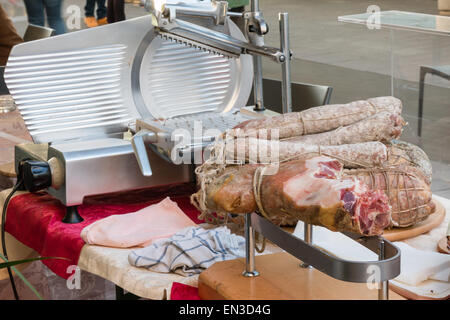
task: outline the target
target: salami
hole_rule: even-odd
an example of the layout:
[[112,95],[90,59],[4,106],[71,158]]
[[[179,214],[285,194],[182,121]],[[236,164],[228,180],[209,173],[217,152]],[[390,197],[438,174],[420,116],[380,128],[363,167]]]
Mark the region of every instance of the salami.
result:
[[229,166],[218,172],[208,175],[210,179],[204,180],[205,176],[199,175],[202,187],[191,199],[193,204],[203,212],[210,213],[214,212],[220,215],[249,213],[257,211],[275,223],[281,223],[287,215],[292,220],[300,220],[313,224],[323,226],[334,231],[349,231],[364,235],[375,235],[380,233],[391,224],[390,208],[386,194],[380,190],[371,190],[361,181],[353,177],[342,178],[343,166],[339,161],[325,156],[319,156],[308,159],[290,161],[280,164],[277,173],[270,175],[264,175],[264,171],[267,167],[260,164],[251,164],[240,166]]
[[331,131],[315,134],[299,136],[290,138],[293,141],[311,144],[324,145],[336,145],[357,143],[373,141],[377,141],[388,142],[400,136],[405,123],[402,117],[397,114],[386,112],[381,112],[372,116],[349,125]]
[[403,141],[397,140],[393,140],[388,144],[388,148],[387,150],[388,154],[388,158],[387,162],[384,166],[391,167],[396,167],[405,165],[410,166],[417,167],[424,175],[427,184],[431,184],[432,178],[432,168],[431,161],[423,150],[417,146]]
[[313,156],[324,155],[332,157],[341,161],[346,168],[352,168],[382,166],[388,159],[388,149],[382,142],[370,142],[340,145],[336,146],[322,146],[314,144],[308,144],[291,140],[276,141],[247,137],[240,139],[231,139],[215,145],[215,153],[225,152],[225,159],[232,163],[238,162],[243,163],[258,163],[281,162],[297,159],[302,159],[309,158]]
[[278,130],[280,139],[296,136],[320,133],[336,129],[359,121],[381,112],[387,112],[400,115],[402,110],[402,104],[400,100],[394,97],[379,97],[366,100],[360,100],[345,104],[337,104],[314,107],[303,111],[284,114],[266,118],[249,120],[238,125],[226,133],[229,136],[257,136],[259,130],[264,129],[270,130],[274,129]]

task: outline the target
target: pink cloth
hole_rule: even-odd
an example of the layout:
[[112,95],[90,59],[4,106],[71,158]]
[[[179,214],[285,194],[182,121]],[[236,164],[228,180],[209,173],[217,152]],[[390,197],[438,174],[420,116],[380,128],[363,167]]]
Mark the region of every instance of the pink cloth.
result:
[[156,240],[169,237],[181,230],[187,227],[196,226],[194,222],[186,216],[184,212],[178,207],[177,203],[167,197],[160,202],[131,213],[118,215],[113,215],[97,221],[85,227],[81,232],[81,237],[85,242],[89,244],[123,248],[136,247],[144,247],[150,245]]

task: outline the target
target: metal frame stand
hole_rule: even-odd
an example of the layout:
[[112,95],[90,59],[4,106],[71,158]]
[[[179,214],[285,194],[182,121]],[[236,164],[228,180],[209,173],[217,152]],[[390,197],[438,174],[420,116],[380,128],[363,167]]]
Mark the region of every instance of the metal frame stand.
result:
[[292,112],[292,104],[291,81],[291,65],[290,67],[291,54],[289,38],[289,22],[288,13],[279,13],[280,44],[280,49],[284,54],[286,58],[281,67],[282,67],[282,109],[283,113],[288,113]]
[[[313,225],[306,223],[304,223],[304,240],[307,244],[312,245],[313,241]],[[301,268],[305,268],[312,269],[313,267],[311,265],[304,262],[300,265]]]
[[[379,282],[378,287],[378,299],[381,300],[388,300],[389,298],[389,281],[387,280],[385,281]],[[385,259],[385,242],[383,238],[379,236],[379,260],[381,261]]]
[[251,213],[245,215],[245,224],[246,256],[246,267],[244,273],[243,271],[243,276],[248,277],[254,277],[259,276],[259,272],[255,268],[255,243],[254,230],[252,226],[251,219]]
[[[246,14],[249,20],[247,27],[247,34],[249,39],[251,43],[260,46],[264,46],[264,40],[263,35],[268,32],[267,26],[260,10],[259,0],[250,0],[250,8],[251,12]],[[262,61],[261,56],[255,55],[251,58],[253,58],[254,74],[253,85],[255,106],[254,109],[256,111],[263,111],[265,110],[263,98],[263,80]]]
[[312,225],[306,223],[304,240],[300,239],[285,231],[268,220],[256,213],[245,214],[246,261],[246,268],[242,275],[248,277],[252,277],[260,275],[255,269],[255,254],[254,231],[259,232],[276,245],[295,257],[304,262],[301,266],[305,268],[313,267],[318,270],[338,280],[362,283],[366,283],[371,280],[371,274],[368,274],[368,268],[378,268],[380,277],[378,281],[378,300],[387,300],[389,297],[389,280],[394,278],[400,274],[400,250],[390,242],[380,237],[373,236],[368,237],[346,232],[341,232],[346,236],[378,254],[378,259],[373,261],[356,261],[340,259],[312,245]]

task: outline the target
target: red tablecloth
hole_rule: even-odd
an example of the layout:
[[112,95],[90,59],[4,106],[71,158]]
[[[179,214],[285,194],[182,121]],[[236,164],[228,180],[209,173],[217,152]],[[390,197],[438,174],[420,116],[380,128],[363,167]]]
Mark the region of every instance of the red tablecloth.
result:
[[189,217],[196,223],[203,223],[197,219],[198,213],[197,209],[190,204],[189,197],[194,191],[194,186],[190,184],[181,184],[161,187],[125,193],[91,198],[86,200],[84,204],[78,207],[79,214],[83,217],[84,221],[77,224],[66,224],[61,222],[65,214],[65,207],[57,200],[45,193],[25,194],[19,195],[13,198],[8,206],[5,230],[22,243],[37,251],[41,256],[50,257],[62,257],[69,260],[57,259],[43,260],[43,263],[58,275],[66,279],[73,273],[67,273],[67,268],[72,265],[77,265],[81,250],[85,243],[80,236],[81,229],[98,220],[114,214],[124,214],[136,211],[149,205],[160,201],[169,195]]
[[184,284],[176,282],[175,281],[172,285],[171,294],[171,300],[201,300],[198,294],[198,288]]

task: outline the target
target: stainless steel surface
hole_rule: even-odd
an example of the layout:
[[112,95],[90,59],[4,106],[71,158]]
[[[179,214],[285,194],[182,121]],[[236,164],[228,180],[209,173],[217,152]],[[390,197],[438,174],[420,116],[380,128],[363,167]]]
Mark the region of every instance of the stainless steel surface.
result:
[[152,176],[146,178],[142,175],[130,142],[125,140],[117,139],[101,139],[69,143],[54,144],[49,147],[48,158],[56,157],[63,164],[65,180],[64,186],[57,190],[52,188],[47,189],[49,193],[57,198],[66,206],[80,205],[84,197],[88,196],[155,186],[192,181],[193,177],[192,166],[186,165],[174,165],[167,162],[150,150],[148,152],[149,159],[154,169]]
[[[264,218],[253,212],[251,218],[251,224],[257,232],[261,233],[269,240],[292,255],[322,272],[337,279],[345,281],[367,283],[372,282],[373,274],[371,271],[375,268],[379,271],[379,281],[386,281],[397,277],[400,273],[400,250],[390,242],[385,239],[385,255],[383,260],[373,261],[349,261],[338,258],[320,249],[313,246],[283,230]],[[377,253],[379,244],[378,237],[361,237],[355,234],[343,233],[353,239]]]
[[[109,132],[120,131],[119,125],[125,126],[132,118],[123,104],[121,97],[121,83],[120,72],[121,66],[125,61],[125,54],[126,46],[120,45],[115,45],[55,53],[39,54],[33,54],[33,46],[36,41],[17,46],[22,50],[14,50],[8,61],[5,73],[5,79],[10,92],[19,108],[28,129],[35,142],[45,142],[58,140],[63,137],[73,138],[86,130]],[[17,51],[28,52],[23,56],[18,56]],[[53,40],[49,38],[41,42]]]
[[134,104],[131,76],[131,62],[142,39],[149,31],[151,24],[150,17],[146,16],[96,28],[93,28],[25,43],[13,47],[5,71],[5,81],[23,117],[35,143],[104,137],[126,131],[129,123],[140,116]]
[[265,111],[263,94],[262,67],[262,60],[260,56],[253,56],[254,72],[254,82],[253,89],[255,100],[255,105],[254,110],[257,111]]
[[348,15],[338,17],[338,21],[343,22],[352,23],[376,27],[382,27],[390,29],[405,30],[445,35],[450,35],[450,17],[441,15],[433,15],[420,13],[392,10],[390,11],[385,11]]
[[[381,300],[388,300],[389,298],[389,283],[386,279],[386,281],[381,281],[379,284],[378,295],[378,299]],[[379,260],[384,260],[385,258],[385,242],[384,240],[381,236],[379,239]]]
[[228,11],[227,14],[227,16],[237,18],[243,17],[244,14],[240,12],[236,12]]
[[[304,240],[308,245],[312,245],[313,243],[313,225],[306,223],[304,223]],[[304,262],[300,265],[303,268],[312,268],[312,266]]]
[[201,49],[203,45],[214,53],[214,48],[218,49],[218,53],[234,58],[238,57],[241,54],[250,54],[264,56],[269,58],[276,62],[280,63],[284,62],[285,57],[279,49],[271,47],[254,45],[245,41],[236,39],[229,35],[206,28],[199,25],[178,19],[159,26],[160,33],[169,38],[173,35],[180,37],[173,39],[194,45],[198,44]]
[[144,176],[152,176],[152,171],[145,144],[145,140],[151,140],[151,142],[156,142],[156,133],[146,130],[141,130],[133,136],[131,142],[136,159],[138,162],[139,167],[141,171]]
[[164,7],[163,15],[171,20],[176,18],[179,15],[197,16],[204,17],[213,17],[216,24],[223,24],[227,15],[228,7],[228,2],[224,1],[197,1],[199,2],[183,3],[185,2],[171,3],[166,3]]
[[[145,50],[142,54],[142,61],[138,63],[139,75],[137,86],[142,97],[142,102],[146,109],[141,114],[143,118],[167,119],[183,115],[205,112],[228,112],[234,107],[244,107],[251,90],[252,74],[251,56],[242,55],[237,59],[228,59],[223,56],[211,54],[193,47],[156,37],[148,40],[149,45],[144,45]],[[244,39],[238,27],[227,18],[226,26],[219,26],[214,28],[222,29],[235,37]]]
[[[246,19],[246,23],[245,27],[247,31],[248,37],[250,42],[257,45],[262,46],[264,45],[264,40],[263,35],[268,32],[268,28],[262,16],[259,5],[259,0],[251,0],[250,5],[251,11],[245,15]],[[254,102],[255,105],[254,110],[257,111],[264,111],[265,109],[264,103],[263,88],[262,60],[260,56],[253,56],[254,74],[253,90]]]
[[[151,24],[151,16],[144,16],[135,19],[22,44],[13,48],[5,72],[5,80],[35,142],[58,142],[66,140],[80,140],[104,137],[126,131],[135,120],[144,117],[176,116],[192,106],[194,111],[206,111],[225,112],[234,107],[244,107],[251,90],[252,74],[251,56],[241,55],[238,59],[228,60],[223,57],[209,55],[200,50],[189,48],[159,39]],[[245,39],[237,26],[228,18],[224,26],[207,26],[230,34],[235,38]],[[154,115],[150,112],[155,108]]]
[[255,268],[255,243],[254,232],[251,219],[251,214],[245,214],[245,240],[246,248],[245,246],[246,252],[246,268],[243,273],[243,276],[248,277],[255,277],[259,275],[259,272]]
[[291,56],[290,52],[289,33],[289,22],[288,13],[280,13],[279,16],[280,40],[280,47],[286,58],[282,65],[282,107],[283,113],[288,113],[292,112],[292,103],[291,80],[291,69],[290,64]]
[[164,120],[146,119],[137,122],[137,131],[147,128],[153,131],[155,135],[153,142],[159,153],[169,160],[175,163],[189,162],[192,160],[192,156],[196,157],[201,162],[203,149],[214,141],[216,137],[228,129],[233,127],[240,123],[253,118],[252,116],[241,113],[238,109],[226,113],[206,112],[188,115]]
[[260,11],[259,0],[251,0],[250,3],[251,11],[256,12]]

